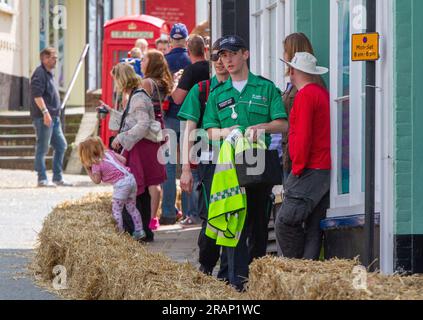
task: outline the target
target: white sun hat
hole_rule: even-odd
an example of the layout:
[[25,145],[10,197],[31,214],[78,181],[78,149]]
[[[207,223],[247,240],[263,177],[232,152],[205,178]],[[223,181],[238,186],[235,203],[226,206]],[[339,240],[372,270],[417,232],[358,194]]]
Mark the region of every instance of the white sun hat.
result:
[[305,52],[297,52],[291,62],[285,61],[283,58],[279,59],[291,67],[295,69],[303,72],[308,74],[317,75],[322,75],[328,73],[329,69],[324,67],[317,66],[317,60],[312,54]]

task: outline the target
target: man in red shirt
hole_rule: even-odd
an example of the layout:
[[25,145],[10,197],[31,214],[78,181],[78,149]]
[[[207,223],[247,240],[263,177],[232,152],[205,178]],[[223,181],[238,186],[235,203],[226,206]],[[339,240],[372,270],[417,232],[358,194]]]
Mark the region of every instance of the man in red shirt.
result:
[[289,66],[289,71],[292,84],[298,89],[290,116],[289,145],[289,150],[292,162],[292,170],[285,187],[284,201],[276,219],[276,234],[279,246],[284,257],[290,258],[319,260],[323,234],[320,228],[320,221],[324,219],[329,202],[331,159],[330,103],[328,90],[313,82],[313,76],[328,73],[328,68],[317,67],[317,59],[309,53],[301,52],[296,54],[291,62],[281,60]]

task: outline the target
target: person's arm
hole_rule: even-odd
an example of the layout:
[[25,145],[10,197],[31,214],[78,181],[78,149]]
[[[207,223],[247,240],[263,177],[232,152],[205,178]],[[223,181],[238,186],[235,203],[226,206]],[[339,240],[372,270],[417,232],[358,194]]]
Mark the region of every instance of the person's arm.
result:
[[150,125],[152,120],[150,117],[149,109],[153,110],[153,106],[151,100],[147,95],[143,94],[137,94],[131,99],[131,103],[130,110],[126,119],[135,122],[135,125],[127,131],[117,135],[112,144],[112,148],[118,149],[120,145],[125,149],[129,151],[133,148],[136,144],[147,136],[150,129]]
[[193,189],[193,178],[191,168],[191,151],[194,145],[194,141],[189,138],[192,132],[197,129],[197,123],[193,121],[189,120],[186,123],[185,129],[183,132],[183,139],[182,150],[183,158],[182,173],[180,181],[181,186],[182,190],[186,192],[191,193]]
[[286,119],[278,119],[268,123],[260,124],[255,126],[249,127],[246,132],[247,135],[250,135],[250,139],[254,140],[252,141],[257,141],[259,131],[264,131],[264,133],[269,134],[278,134],[287,132],[289,127],[288,122]]
[[191,193],[193,188],[193,178],[190,165],[191,159],[190,160],[191,151],[194,145],[194,141],[190,141],[189,137],[191,136],[192,132],[196,130],[201,116],[201,105],[199,97],[199,87],[197,83],[190,91],[184,101],[178,114],[178,117],[184,125],[183,136],[182,151],[183,159],[183,163],[181,181],[181,186],[182,190],[186,192]]
[[191,67],[187,67],[184,71],[179,81],[175,79],[175,85],[174,89],[171,94],[172,97],[175,103],[179,105],[182,105],[184,101],[187,96],[189,91],[192,87],[192,72]]
[[37,106],[43,115],[44,125],[51,128],[52,119],[44,100],[42,97],[45,91],[46,85],[47,80],[44,73],[38,68],[31,80],[31,89],[34,100]]
[[37,106],[40,110],[43,115],[44,125],[48,127],[51,127],[52,121],[51,115],[50,114],[45,103],[44,99],[41,97],[35,97],[34,100]]
[[97,113],[98,112],[102,109],[106,109],[109,113],[110,117],[108,126],[111,131],[118,131],[120,127],[122,120],[123,112],[121,112],[113,108],[112,108],[106,104],[101,100],[99,100],[100,104],[96,109]]
[[240,127],[238,125],[228,128],[222,128],[224,129],[218,128],[209,128],[207,131],[209,139],[214,141],[218,141],[226,139],[231,133],[231,132]]
[[180,105],[183,103],[188,93],[188,91],[178,88],[176,88],[176,90],[172,92],[172,94],[171,95],[175,103],[175,104]]
[[84,166],[85,169],[87,174],[88,174],[92,181],[96,184],[100,184],[101,182],[101,174],[97,172],[94,173],[92,170],[92,168],[88,168]]

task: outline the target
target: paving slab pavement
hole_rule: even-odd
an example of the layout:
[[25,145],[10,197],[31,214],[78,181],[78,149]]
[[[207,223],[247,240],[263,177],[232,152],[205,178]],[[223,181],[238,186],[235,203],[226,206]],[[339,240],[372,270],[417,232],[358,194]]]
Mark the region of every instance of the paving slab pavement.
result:
[[29,171],[0,169],[0,300],[44,300],[59,299],[55,295],[48,293],[34,285],[27,268],[32,258],[33,250],[36,246],[37,234],[41,229],[44,220],[52,210],[56,206],[64,201],[78,199],[91,192],[111,192],[112,188],[108,186],[97,186],[91,182],[88,176],[80,176],[64,175],[65,180],[74,183],[76,187],[68,188],[63,187],[51,189],[36,188],[37,181],[35,173]]
[[32,258],[33,252],[32,250],[0,250],[0,300],[57,300],[61,298],[38,287],[33,284],[33,279],[27,268]]
[[[36,176],[33,172],[17,170],[6,170],[0,169],[0,300],[48,300],[60,298],[39,288],[33,284],[32,278],[27,269],[33,255],[33,250],[36,246],[37,234],[42,229],[42,223],[55,206],[65,201],[78,199],[92,192],[112,192],[112,186],[98,186],[92,183],[88,176],[72,175],[64,175],[65,180],[74,183],[75,187],[63,187],[51,189],[36,188]],[[188,262],[198,267],[198,251],[197,240],[200,230],[199,226],[185,229],[178,225],[173,226],[163,226],[156,232],[155,241],[146,245],[154,252],[160,252],[168,256],[174,261],[183,263]]]

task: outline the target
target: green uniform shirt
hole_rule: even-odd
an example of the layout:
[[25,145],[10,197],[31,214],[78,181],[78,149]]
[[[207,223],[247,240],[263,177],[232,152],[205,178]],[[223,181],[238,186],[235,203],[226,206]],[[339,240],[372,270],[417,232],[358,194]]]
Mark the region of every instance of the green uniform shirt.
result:
[[[190,120],[196,123],[199,123],[201,106],[199,96],[199,86],[197,83],[189,92],[182,105],[179,113],[178,114],[178,118],[182,121],[186,121]],[[210,90],[213,90],[219,83],[215,75],[211,80],[210,86]]]
[[[248,82],[241,93],[233,87],[231,78],[223,84],[217,87],[210,93],[203,121],[203,129],[217,128],[222,129],[238,125],[244,128],[264,123],[269,123],[278,119],[286,119],[287,115],[282,100],[280,90],[269,80],[257,76],[249,72]],[[266,135],[266,144],[270,145],[270,135]]]

